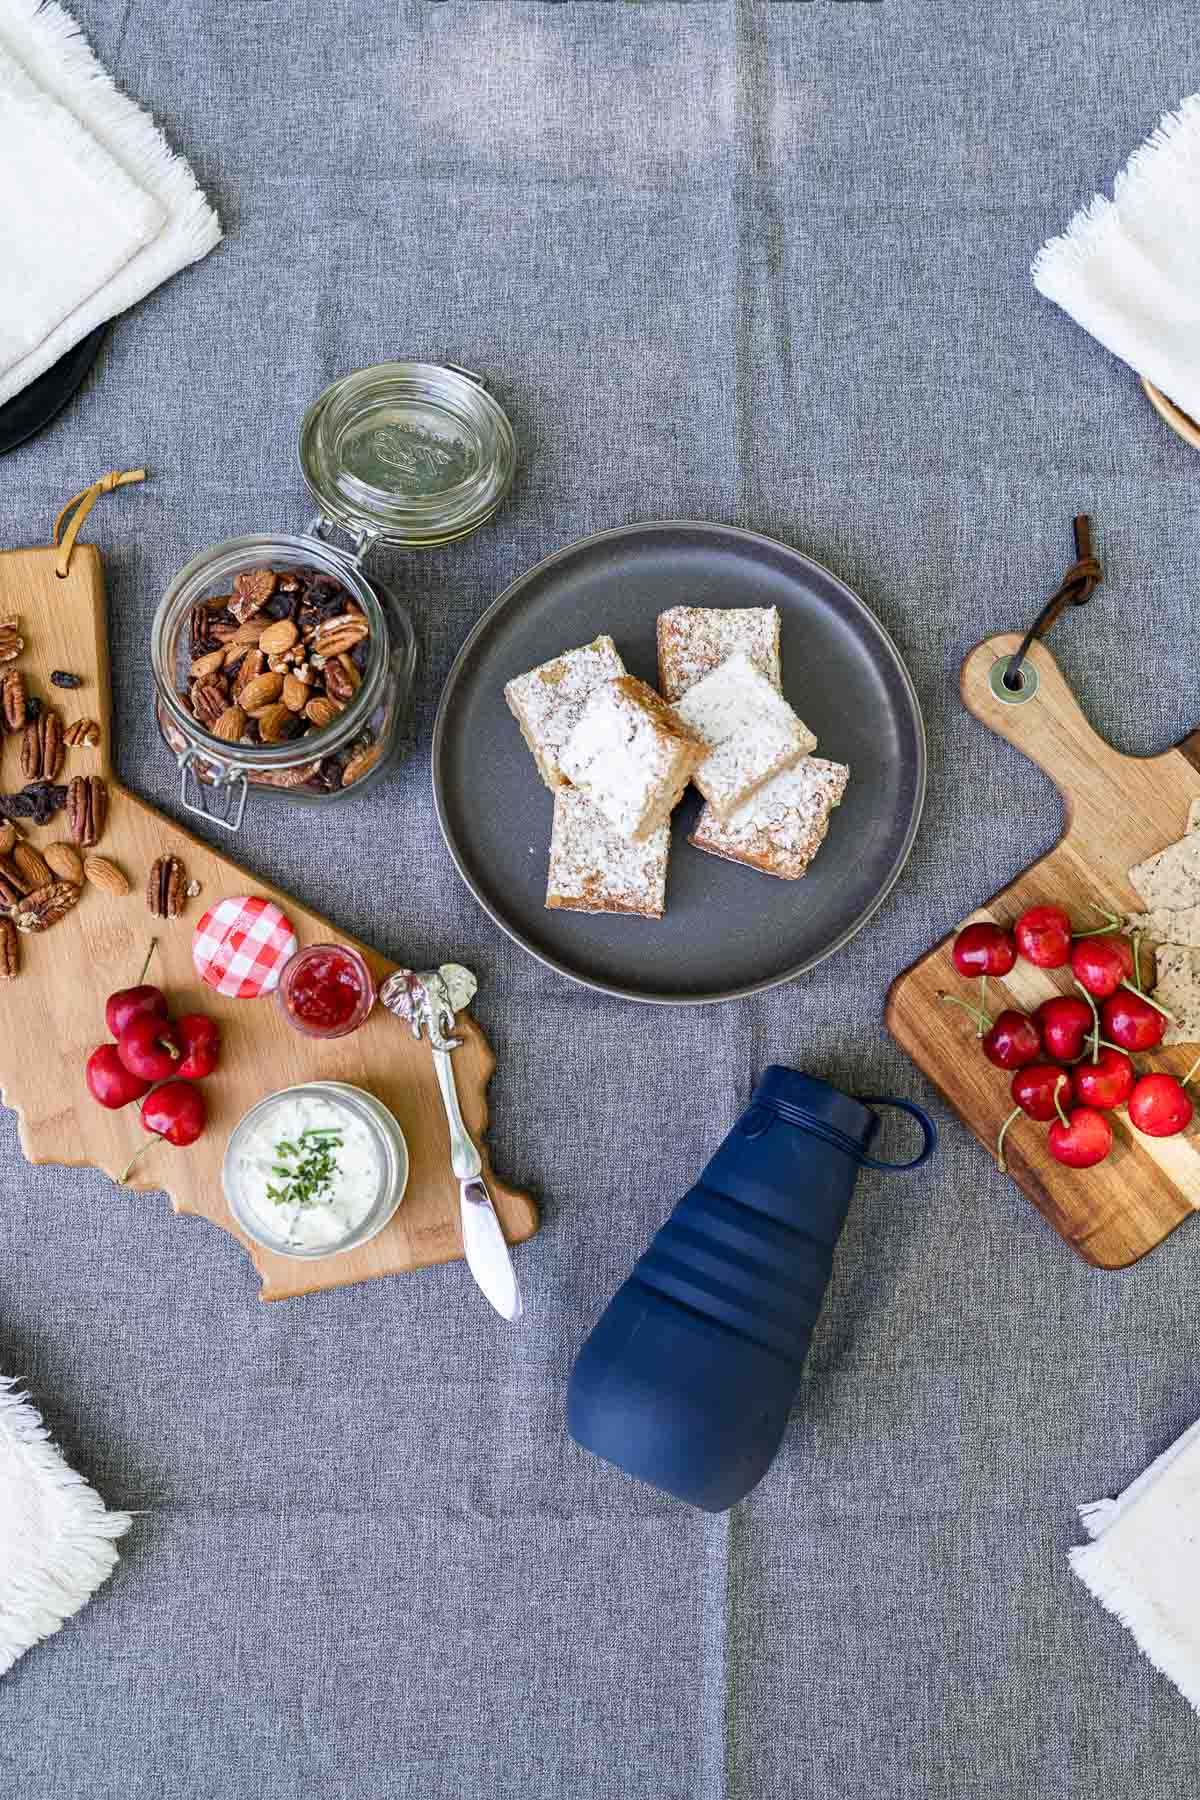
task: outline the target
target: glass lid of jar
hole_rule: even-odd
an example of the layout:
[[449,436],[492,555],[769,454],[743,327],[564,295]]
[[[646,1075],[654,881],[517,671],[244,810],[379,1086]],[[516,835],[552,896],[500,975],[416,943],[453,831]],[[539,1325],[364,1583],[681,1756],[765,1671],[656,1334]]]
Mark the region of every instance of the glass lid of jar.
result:
[[352,532],[361,551],[375,541],[412,547],[441,545],[469,534],[493,516],[511,486],[517,457],[510,421],[479,376],[457,366],[395,361],[360,370],[335,382],[309,407],[301,426],[299,448],[302,471],[324,521]]

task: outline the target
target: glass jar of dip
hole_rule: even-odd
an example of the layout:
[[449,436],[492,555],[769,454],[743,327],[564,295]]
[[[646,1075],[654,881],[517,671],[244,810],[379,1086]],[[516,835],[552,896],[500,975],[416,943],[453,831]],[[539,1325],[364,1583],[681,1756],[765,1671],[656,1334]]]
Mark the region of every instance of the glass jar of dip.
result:
[[248,1111],[231,1131],[223,1163],[223,1187],[235,1223],[252,1241],[280,1255],[311,1259],[342,1252],[369,1241],[389,1222],[404,1196],[409,1170],[407,1146],[396,1120],[384,1105],[364,1089],[327,1080],[298,1085],[270,1095]]
[[[431,547],[463,537],[493,516],[512,483],[516,451],[509,421],[480,378],[453,365],[390,362],[335,381],[309,408],[300,428],[301,471],[320,510],[304,534],[263,533],[225,541],[194,557],[171,583],[155,614],[151,647],[159,730],[179,764],[181,805],[232,832],[240,828],[249,791],[322,806],[362,792],[382,778],[400,752],[410,707],[416,657],[413,628],[406,607],[362,566],[372,546]],[[196,672],[229,646],[232,628],[244,623],[221,605],[234,595],[237,576],[272,571],[280,583],[259,614],[273,624],[300,621],[297,640],[274,659],[313,679],[320,591],[337,596],[356,625],[367,621],[359,642],[340,652],[347,690],[331,706],[295,710],[281,742],[264,726],[232,723],[218,702],[233,685],[221,666],[202,676]],[[208,612],[222,637],[199,656],[197,626]],[[344,549],[326,541],[335,528],[351,534],[353,545]],[[214,681],[218,693],[198,694],[200,682]],[[296,599],[289,612],[283,605],[283,584]]]

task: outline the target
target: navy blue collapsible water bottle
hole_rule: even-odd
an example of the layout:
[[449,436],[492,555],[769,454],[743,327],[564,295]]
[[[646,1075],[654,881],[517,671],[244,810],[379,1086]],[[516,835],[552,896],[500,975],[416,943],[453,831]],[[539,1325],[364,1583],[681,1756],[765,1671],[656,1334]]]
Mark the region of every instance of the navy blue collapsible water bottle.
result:
[[[568,1428],[576,1442],[634,1475],[705,1510],[721,1512],[743,1498],[765,1473],[781,1441],[860,1167],[911,1170],[927,1160],[937,1142],[933,1122],[907,1100],[854,1098],[815,1078],[776,1064],[765,1071],[750,1105],[613,1298],[578,1355],[568,1386]],[[866,1154],[879,1122],[873,1106],[896,1106],[916,1118],[924,1135],[923,1151],[908,1164],[884,1164]]]

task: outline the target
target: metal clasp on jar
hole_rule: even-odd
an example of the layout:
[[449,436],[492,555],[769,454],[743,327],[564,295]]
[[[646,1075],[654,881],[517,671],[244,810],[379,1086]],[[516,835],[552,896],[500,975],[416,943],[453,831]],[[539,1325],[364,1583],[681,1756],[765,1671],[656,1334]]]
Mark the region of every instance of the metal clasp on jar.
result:
[[[232,833],[239,831],[242,822],[248,790],[248,773],[240,764],[224,762],[192,746],[177,752],[177,763],[181,773],[180,800],[184,808]],[[219,791],[227,791],[227,799],[223,811],[209,806],[208,797]],[[196,801],[189,797],[189,776],[196,795]],[[206,771],[208,779],[201,777],[200,767]]]

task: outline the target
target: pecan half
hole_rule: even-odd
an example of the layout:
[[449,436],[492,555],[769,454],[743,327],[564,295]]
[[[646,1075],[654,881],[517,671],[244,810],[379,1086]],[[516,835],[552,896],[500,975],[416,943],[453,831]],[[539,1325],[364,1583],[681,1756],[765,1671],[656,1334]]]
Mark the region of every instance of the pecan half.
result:
[[148,909],[154,916],[168,919],[176,917],[185,910],[188,884],[185,867],[178,857],[168,854],[157,857],[151,868],[147,883],[146,898]]
[[264,607],[275,591],[278,579],[275,571],[265,568],[241,571],[235,578],[233,595],[229,603],[229,610],[239,624],[245,622]]
[[80,889],[76,884],[64,881],[56,881],[39,888],[25,896],[13,909],[12,918],[17,930],[23,933],[41,932],[49,929],[72,910],[80,898]]
[[369,635],[369,625],[365,616],[356,612],[345,612],[325,621],[318,629],[312,642],[314,654],[327,658],[347,652]]
[[0,905],[11,907],[20,901],[30,889],[10,859],[6,858],[0,861]]
[[106,785],[101,778],[76,776],[68,783],[66,801],[70,831],[75,844],[87,848],[94,846],[102,837],[108,814],[108,793]]
[[97,721],[89,719],[81,719],[73,722],[64,732],[64,743],[71,747],[96,747],[100,740],[100,727]]
[[343,705],[352,699],[360,684],[358,673],[348,657],[336,657],[325,664],[324,677],[326,691],[331,698]]
[[0,919],[0,980],[10,980],[16,977],[19,972],[20,964],[19,937],[16,928],[11,919],[5,917]]
[[342,786],[347,787],[360,780],[378,764],[383,752],[383,746],[378,743],[359,748],[346,764],[342,774]]
[[26,783],[42,780],[53,782],[61,768],[64,755],[63,730],[61,717],[55,708],[45,707],[37,719],[26,724],[22,737],[21,752],[21,766]]
[[15,661],[22,653],[25,647],[23,638],[19,635],[20,618],[16,616],[0,619],[0,662]]
[[195,683],[192,689],[192,703],[195,717],[211,729],[229,705],[227,685],[219,679]]
[[8,670],[0,683],[0,711],[2,715],[4,728],[11,734],[23,730],[27,717],[27,694],[24,675],[20,670]]

